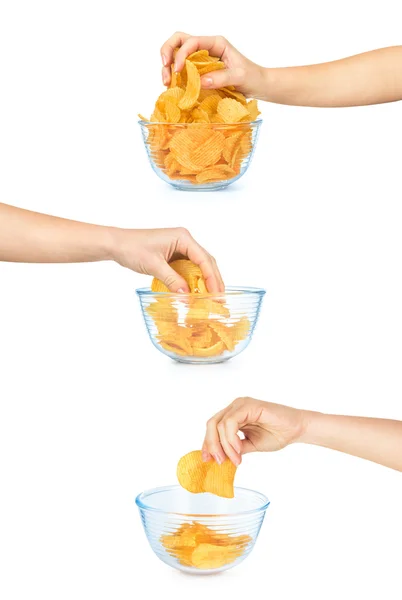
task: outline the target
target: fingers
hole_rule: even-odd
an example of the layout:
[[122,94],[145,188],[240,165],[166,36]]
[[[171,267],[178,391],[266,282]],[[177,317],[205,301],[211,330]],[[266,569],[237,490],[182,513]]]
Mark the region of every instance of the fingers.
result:
[[151,274],[165,284],[171,292],[176,293],[182,293],[189,292],[189,288],[185,280],[173,269],[169,265],[165,260],[161,259],[152,271]]
[[190,38],[191,36],[182,32],[175,32],[163,45],[160,50],[162,61],[163,66],[162,71],[162,80],[164,85],[167,86],[170,84],[171,78],[171,66],[174,60],[174,52],[176,48],[180,47],[184,43],[186,39]]
[[202,456],[204,461],[208,461],[212,457],[218,464],[222,464],[226,458],[225,453],[220,442],[219,435],[217,428],[217,425],[225,411],[223,410],[217,414],[208,421],[204,442],[202,448]]
[[163,67],[169,67],[173,63],[174,55],[174,50],[179,47],[183,45],[185,41],[191,37],[190,35],[182,32],[175,32],[163,45],[160,50],[162,61]]
[[227,47],[227,41],[221,36],[188,36],[183,43],[178,44],[175,46],[181,45],[175,57],[175,63],[174,67],[176,72],[180,72],[184,67],[186,58],[192,53],[202,49],[208,50],[211,56],[222,57]]
[[227,69],[222,69],[224,70],[220,70],[208,73],[208,74],[201,77],[201,84],[202,88],[209,89],[217,89],[226,87],[233,84],[233,75],[231,70]]
[[213,457],[220,465],[227,456],[237,467],[242,461],[241,455],[246,452],[251,450],[245,440],[241,440],[238,435],[240,425],[243,423],[244,411],[241,407],[241,403],[237,400],[211,418],[207,423],[206,433],[202,449],[203,457]]
[[199,266],[205,280],[207,289],[211,293],[215,293],[224,292],[225,288],[221,274],[215,260],[203,247],[198,244],[187,230],[182,230],[179,236],[178,247],[178,251],[185,256],[186,256],[195,264]]

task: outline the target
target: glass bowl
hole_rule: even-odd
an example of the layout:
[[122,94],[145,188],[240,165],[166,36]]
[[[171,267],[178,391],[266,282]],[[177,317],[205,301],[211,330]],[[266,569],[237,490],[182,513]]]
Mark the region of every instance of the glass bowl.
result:
[[256,542],[269,502],[266,496],[256,491],[235,487],[235,497],[231,499],[222,498],[208,493],[193,494],[177,485],[157,488],[139,494],[136,500],[146,535],[153,551],[163,562],[184,572],[196,574],[207,574],[220,572],[236,566],[250,554]]
[[208,294],[154,292],[149,288],[141,288],[136,290],[149,336],[155,347],[169,357],[180,362],[196,364],[207,364],[223,362],[237,355],[247,347],[251,340],[258,318],[265,290],[251,287],[227,287],[224,293]]
[[248,168],[254,153],[262,120],[259,119],[253,122],[229,124],[219,123],[157,123],[143,120],[139,121],[145,146],[152,168],[161,179],[176,188],[182,190],[218,190],[226,187],[242,177]]

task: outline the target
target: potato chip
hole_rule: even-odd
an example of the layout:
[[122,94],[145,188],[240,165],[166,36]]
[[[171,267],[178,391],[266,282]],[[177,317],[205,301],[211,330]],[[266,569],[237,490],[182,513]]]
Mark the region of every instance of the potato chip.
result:
[[212,115],[216,113],[217,111],[217,107],[219,103],[222,98],[217,94],[212,94],[210,95],[205,97],[201,102],[199,106],[199,109],[205,111],[208,115]]
[[224,324],[219,321],[210,320],[210,325],[211,329],[215,331],[226,347],[230,351],[234,350],[236,345],[233,339],[232,327],[228,327]]
[[222,341],[218,341],[213,343],[209,346],[205,347],[200,347],[196,345],[192,345],[192,355],[199,357],[212,357],[221,355],[226,349],[225,345]]
[[229,123],[235,123],[248,114],[247,108],[240,103],[236,100],[232,98],[225,98],[220,101],[217,108],[217,113],[223,118],[224,122]]
[[203,491],[204,481],[209,467],[208,463],[202,462],[201,451],[196,450],[187,454],[180,459],[177,468],[177,477],[181,486],[188,491],[194,493],[202,493]]
[[225,142],[225,137],[218,131],[210,130],[208,138],[196,149],[191,153],[191,162],[197,166],[204,168],[215,164],[220,159]]
[[164,99],[165,115],[166,120],[170,123],[178,123],[180,120],[181,112],[177,105],[176,101],[168,96]]
[[180,485],[185,489],[193,493],[197,493],[208,492],[226,498],[234,498],[234,479],[236,472],[236,467],[228,458],[220,465],[215,461],[203,462],[201,451],[194,451],[187,454],[180,459],[177,468],[177,475]]
[[248,535],[233,536],[226,533],[221,533],[198,522],[188,523],[187,521],[170,534],[165,534],[160,537],[161,544],[170,555],[178,559],[181,564],[185,566],[193,567],[204,570],[220,568],[225,565],[233,562],[244,553],[248,546],[252,542],[252,538]]
[[196,103],[198,99],[199,94],[201,87],[200,76],[198,72],[197,67],[190,61],[186,59],[186,66],[187,80],[185,94],[180,100],[178,105],[181,110],[187,110],[193,107]]
[[235,171],[228,165],[220,164],[222,165],[214,165],[213,167],[207,168],[197,174],[196,179],[198,183],[203,183],[211,181],[217,181],[226,179],[230,179],[236,175]]
[[247,104],[247,100],[245,96],[241,93],[236,91],[234,87],[233,86],[229,86],[224,88],[223,89],[222,87],[220,91],[227,97],[233,98],[242,104],[245,105]]
[[242,132],[236,132],[231,135],[225,139],[224,147],[222,153],[224,158],[228,164],[230,164],[234,151],[236,144],[240,144],[240,140],[243,134]]
[[[199,279],[203,277],[200,267],[196,265],[189,260],[185,259],[179,259],[170,263],[170,267],[175,270],[178,274],[184,278],[189,286],[192,293],[195,290]],[[168,288],[160,281],[156,278],[154,278],[151,284],[151,290],[154,292],[169,292]]]
[[201,67],[197,66],[199,75],[202,76],[205,74],[213,71],[225,69],[225,65],[223,62],[219,61],[218,62],[214,62],[206,64],[200,68]]

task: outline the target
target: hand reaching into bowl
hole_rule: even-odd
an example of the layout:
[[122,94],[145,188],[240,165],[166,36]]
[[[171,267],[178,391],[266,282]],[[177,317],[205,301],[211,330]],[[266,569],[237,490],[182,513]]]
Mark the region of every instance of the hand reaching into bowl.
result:
[[[203,459],[207,461],[214,459],[219,463],[223,462],[227,456],[236,466],[240,464],[243,454],[258,451],[276,451],[296,442],[321,446],[366,459],[402,472],[402,422],[393,420],[324,414],[316,412],[302,410],[246,397],[237,399],[226,408],[219,412],[208,421],[206,434],[202,449]],[[245,439],[239,437],[240,431]]]
[[[179,72],[184,68],[186,56],[198,50],[205,49],[225,62],[226,68],[206,74],[201,79],[202,88],[213,89],[233,85],[246,96],[275,103],[299,106],[324,107],[335,107],[368,105],[402,100],[402,46],[388,47],[325,63],[302,66],[275,68],[264,68],[246,58],[222,36],[193,36],[178,31],[162,45],[161,54],[163,64],[162,75],[163,83],[169,86],[173,61],[175,70]],[[178,48],[175,58],[173,51]]]
[[[187,56],[200,49],[208,50],[210,55],[218,57],[225,63],[226,69],[208,73],[201,78],[202,87],[208,89],[215,89],[234,85],[238,91],[249,97],[260,98],[260,92],[264,69],[244,56],[222,36],[193,36],[178,31],[161,47],[161,55],[163,64],[162,75],[163,83],[169,86],[171,78],[171,66],[174,61],[174,68],[176,72],[182,72]],[[179,48],[175,57],[173,51]]]
[[55,217],[25,210],[0,203],[0,261],[36,263],[71,263],[113,260],[121,265],[139,273],[151,275],[159,279],[173,292],[189,292],[187,282],[169,266],[169,262],[180,258],[188,258],[200,267],[209,292],[224,292],[224,284],[215,260],[203,247],[198,244],[185,228],[155,229],[124,229],[94,225]]

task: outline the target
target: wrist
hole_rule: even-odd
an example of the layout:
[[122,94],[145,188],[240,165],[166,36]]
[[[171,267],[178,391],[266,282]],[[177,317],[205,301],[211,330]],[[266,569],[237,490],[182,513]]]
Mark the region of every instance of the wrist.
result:
[[269,101],[272,96],[276,84],[275,69],[263,67],[259,67],[259,80],[256,90],[256,98],[263,101]]
[[325,415],[318,412],[305,410],[301,410],[301,432],[296,442],[307,444],[313,444],[317,443],[316,438],[316,433],[320,427],[319,423]]

